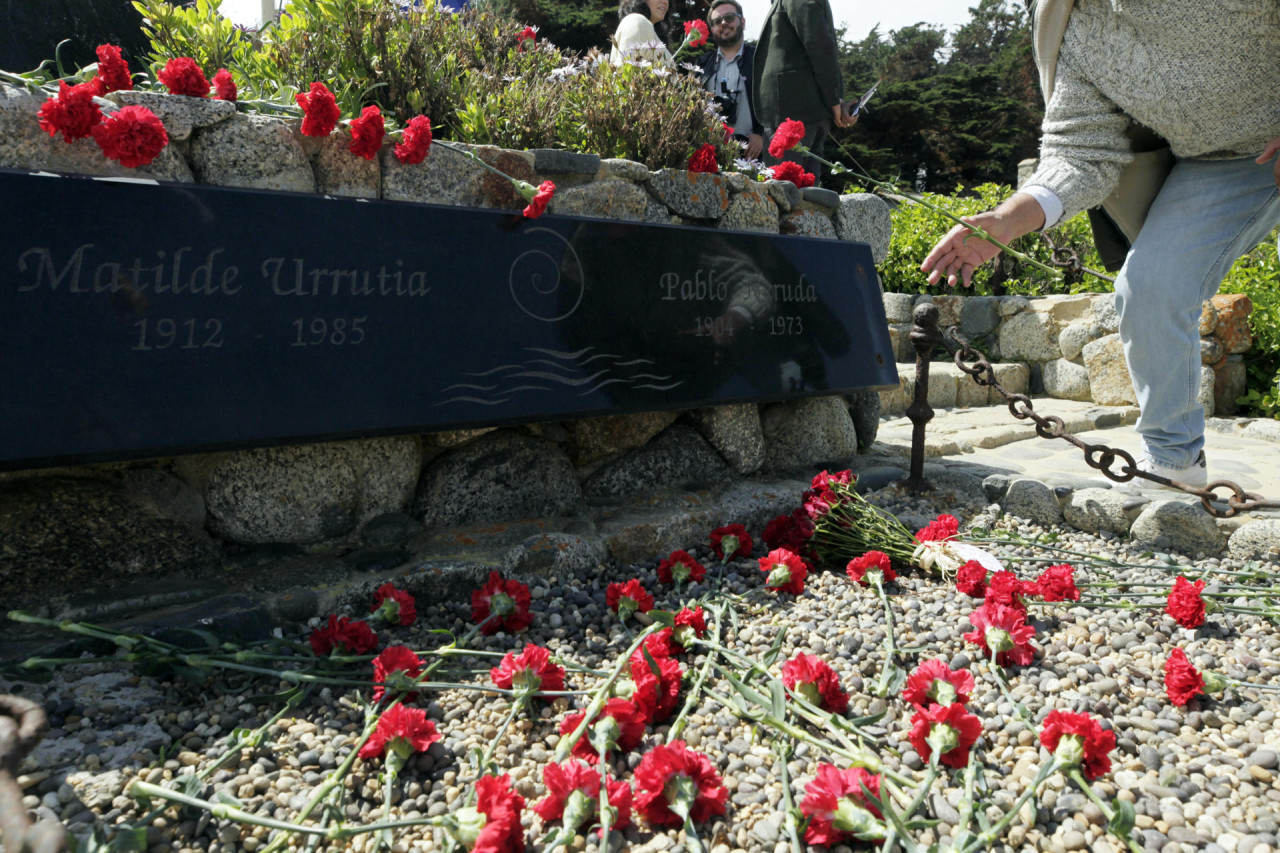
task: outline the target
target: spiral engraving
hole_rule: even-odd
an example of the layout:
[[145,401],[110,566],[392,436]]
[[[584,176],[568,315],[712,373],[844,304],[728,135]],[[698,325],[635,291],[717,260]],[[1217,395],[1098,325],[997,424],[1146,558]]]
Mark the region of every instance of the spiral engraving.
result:
[[[542,233],[549,234],[564,244],[564,251],[557,253],[543,249],[530,249],[517,256],[509,269],[509,289],[516,304],[528,317],[548,322],[556,322],[571,316],[582,301],[585,276],[580,260],[569,241],[553,230],[545,227],[528,228],[527,234]],[[562,275],[565,265],[570,262],[576,267],[577,277]],[[577,292],[570,292],[561,288],[575,288]]]

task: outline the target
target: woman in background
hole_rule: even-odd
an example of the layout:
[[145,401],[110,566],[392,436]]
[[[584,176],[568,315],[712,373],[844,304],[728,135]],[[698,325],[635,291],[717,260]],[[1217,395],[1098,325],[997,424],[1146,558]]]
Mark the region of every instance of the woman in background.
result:
[[670,65],[673,58],[666,46],[667,27],[664,21],[669,5],[669,0],[621,0],[619,7],[620,23],[614,35],[611,56],[612,64],[620,66],[625,62],[645,60],[656,63]]

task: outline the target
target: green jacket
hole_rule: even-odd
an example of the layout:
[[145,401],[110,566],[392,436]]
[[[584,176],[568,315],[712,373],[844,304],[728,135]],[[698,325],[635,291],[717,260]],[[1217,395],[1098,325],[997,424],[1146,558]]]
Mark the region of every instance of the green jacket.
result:
[[761,120],[766,127],[775,128],[786,118],[809,122],[832,118],[831,107],[839,103],[843,93],[833,16],[828,0],[774,0],[765,19],[756,52],[753,70],[753,88]]

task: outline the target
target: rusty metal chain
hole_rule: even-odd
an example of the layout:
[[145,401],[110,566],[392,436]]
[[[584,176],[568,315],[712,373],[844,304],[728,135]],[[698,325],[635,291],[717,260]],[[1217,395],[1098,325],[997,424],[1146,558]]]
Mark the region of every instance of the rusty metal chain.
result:
[[[1087,443],[1067,432],[1061,418],[1054,416],[1041,416],[1034,411],[1031,399],[1025,394],[1010,393],[997,382],[993,367],[981,353],[974,350],[960,334],[957,327],[951,325],[942,337],[948,349],[952,352],[956,366],[980,385],[993,388],[1006,399],[1011,414],[1017,419],[1034,421],[1037,434],[1045,439],[1061,438],[1082,450],[1087,464],[1115,482],[1122,483],[1138,478],[1176,489],[1199,498],[1204,509],[1213,517],[1228,518],[1251,510],[1280,508],[1280,500],[1268,500],[1257,494],[1244,491],[1237,483],[1225,480],[1214,480],[1201,490],[1183,483],[1139,470],[1135,458],[1126,451],[1101,444]],[[1214,505],[1214,501],[1223,501],[1214,492],[1224,488],[1232,493],[1225,498],[1226,510]],[[1122,461],[1118,470],[1112,470],[1118,460]]]
[[60,853],[67,848],[65,830],[56,822],[44,821],[31,825],[22,801],[22,792],[16,780],[22,759],[35,747],[47,729],[47,720],[42,708],[32,700],[10,695],[0,695],[0,830],[3,834],[5,849],[14,853]]

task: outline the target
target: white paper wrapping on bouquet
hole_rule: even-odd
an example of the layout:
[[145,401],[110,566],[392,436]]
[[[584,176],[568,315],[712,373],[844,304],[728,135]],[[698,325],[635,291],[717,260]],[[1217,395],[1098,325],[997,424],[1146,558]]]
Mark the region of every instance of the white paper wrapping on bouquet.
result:
[[913,553],[913,561],[915,565],[927,571],[935,571],[947,577],[954,577],[960,566],[969,561],[977,561],[990,572],[1004,571],[1004,566],[995,556],[984,550],[970,544],[953,540],[944,541],[928,541],[920,543]]

